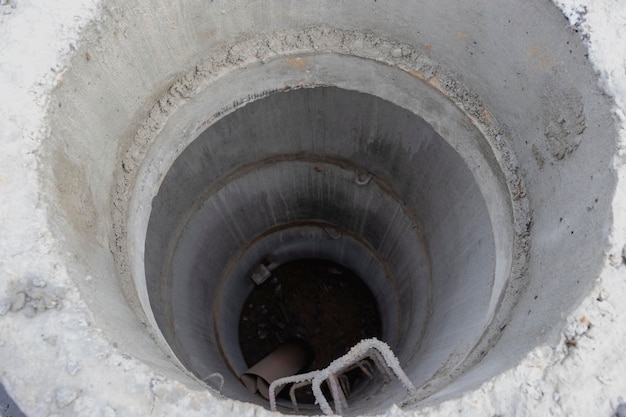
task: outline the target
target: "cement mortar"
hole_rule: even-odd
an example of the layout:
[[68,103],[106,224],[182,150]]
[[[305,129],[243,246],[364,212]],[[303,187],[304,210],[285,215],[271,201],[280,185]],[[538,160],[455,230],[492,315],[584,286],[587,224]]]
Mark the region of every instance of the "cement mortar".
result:
[[[2,383],[28,415],[219,415],[270,415],[263,409],[227,399],[188,378],[181,384],[181,372],[165,356],[151,355],[149,359],[127,355],[128,348],[154,350],[154,343],[114,286],[105,284],[117,272],[105,263],[76,282],[76,254],[66,254],[67,246],[50,227],[46,195],[52,193],[51,185],[38,178],[37,164],[47,165],[40,149],[52,130],[45,116],[52,106],[68,105],[56,102],[51,89],[63,81],[66,67],[85,36],[96,36],[103,24],[121,18],[113,6],[104,10],[99,3],[62,1],[50,9],[24,1],[3,3],[0,30],[2,37],[2,90],[8,98],[0,106],[4,146],[0,171],[2,234],[1,244],[3,277],[0,344]],[[624,115],[626,96],[626,77],[624,70],[623,22],[626,12],[617,2],[597,0],[582,6],[563,6],[573,24],[591,45],[591,55],[605,90],[615,98],[614,116],[620,126],[617,155],[606,164],[618,170],[619,187],[612,198],[612,223],[601,226],[610,230],[610,243],[601,270],[593,272],[597,280],[577,308],[564,319],[564,327],[545,331],[558,337],[537,338],[538,346],[518,361],[519,351],[511,356],[512,362],[505,365],[482,361],[483,373],[468,373],[456,381],[453,391],[440,390],[417,409],[389,409],[385,415],[599,415],[612,415],[626,389],[626,362],[622,356],[626,335],[621,324],[626,318],[624,271],[625,210],[623,152],[626,134]],[[574,117],[552,113],[542,129],[549,141],[547,149],[531,149],[538,168],[569,157],[584,145],[576,140],[582,128],[579,100],[574,93],[545,91],[546,108],[565,99],[568,104],[563,109]],[[88,202],[103,197],[82,193],[78,198],[85,203],[72,221],[97,236],[113,225],[98,223],[98,204]],[[79,168],[57,173],[60,178],[97,178]],[[137,126],[142,110],[120,116],[119,125]],[[119,325],[136,340],[119,340],[108,329]],[[172,74],[160,85],[150,89],[159,98],[176,77]],[[551,58],[540,47],[531,56],[539,67]],[[113,310],[109,317],[91,315],[95,303]],[[109,296],[87,290],[95,280],[99,288],[109,288]],[[484,382],[490,366],[500,374]],[[81,50],[81,58],[91,62],[92,53]],[[143,100],[136,106],[148,110],[151,100]],[[103,172],[113,172],[113,167],[98,167]]]

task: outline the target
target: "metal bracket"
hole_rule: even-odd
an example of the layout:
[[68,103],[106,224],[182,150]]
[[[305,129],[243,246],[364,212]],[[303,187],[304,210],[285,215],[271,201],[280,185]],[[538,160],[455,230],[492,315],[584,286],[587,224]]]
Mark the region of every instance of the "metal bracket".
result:
[[294,384],[290,389],[290,397],[295,410],[299,411],[295,395],[295,390],[308,385],[312,386],[316,402],[325,415],[332,415],[333,411],[321,388],[322,383],[326,382],[329,386],[336,414],[340,414],[348,408],[345,380],[342,384],[342,376],[347,372],[358,367],[370,378],[373,374],[369,361],[373,362],[380,372],[390,379],[394,375],[399,379],[410,395],[415,395],[418,391],[401,368],[398,360],[387,344],[373,338],[363,340],[350,349],[348,353],[332,362],[329,366],[324,369],[277,379],[270,384],[269,391],[270,406],[272,411],[276,411],[276,389],[290,383]]

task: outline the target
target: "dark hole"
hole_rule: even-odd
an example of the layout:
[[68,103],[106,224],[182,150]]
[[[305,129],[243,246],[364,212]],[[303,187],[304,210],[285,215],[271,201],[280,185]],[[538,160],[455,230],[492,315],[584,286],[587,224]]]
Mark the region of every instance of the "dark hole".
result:
[[[239,322],[239,341],[243,356],[248,366],[254,365],[285,342],[292,340],[303,340],[312,348],[313,358],[309,366],[300,372],[305,372],[324,368],[341,356],[362,339],[374,337],[382,339],[382,328],[379,310],[373,294],[362,280],[350,270],[334,262],[315,259],[303,259],[283,264],[272,271],[272,276],[252,290],[245,302]],[[302,388],[297,393],[298,403],[314,403],[311,389]],[[347,373],[351,386],[357,387],[364,378],[357,372]],[[284,389],[279,396],[288,398],[288,389]]]

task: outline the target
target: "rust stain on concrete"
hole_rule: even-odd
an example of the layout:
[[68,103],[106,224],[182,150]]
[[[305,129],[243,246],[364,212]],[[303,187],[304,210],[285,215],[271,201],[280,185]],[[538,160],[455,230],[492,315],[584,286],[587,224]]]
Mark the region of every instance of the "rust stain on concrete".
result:
[[425,79],[425,75],[423,72],[412,69],[411,68],[408,72],[412,75],[418,78],[423,80]]
[[293,68],[298,70],[302,70],[306,69],[306,60],[301,58],[287,58],[287,61],[289,65]]
[[481,113],[483,117],[484,118],[486,123],[491,123],[492,119],[492,118],[488,110],[487,109],[483,109]]

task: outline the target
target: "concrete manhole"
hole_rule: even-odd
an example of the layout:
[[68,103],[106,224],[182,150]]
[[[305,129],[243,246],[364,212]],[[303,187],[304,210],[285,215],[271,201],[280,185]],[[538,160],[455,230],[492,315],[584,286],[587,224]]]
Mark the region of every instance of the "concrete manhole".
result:
[[[244,309],[248,298],[258,285],[268,285],[269,300],[279,284],[268,275],[297,261],[314,259],[328,270],[354,273],[371,293],[376,335],[353,324],[349,330],[382,339],[391,348],[416,391],[408,393],[399,380],[376,384],[351,396],[344,414],[410,414],[475,389],[518,363],[529,351],[560,338],[566,317],[588,293],[605,260],[616,175],[611,169],[617,135],[609,100],[600,90],[578,34],[563,24],[563,14],[548,1],[508,2],[494,8],[489,1],[419,7],[411,3],[374,1],[358,10],[346,4],[312,4],[189,2],[185,6],[107,1],[99,11],[101,18],[84,28],[70,61],[47,96],[45,139],[36,145],[38,163],[32,185],[41,217],[33,230],[41,255],[28,268],[13,267],[1,306],[6,335],[38,334],[41,377],[29,396],[22,393],[34,367],[7,367],[4,382],[30,415],[131,415],[270,414],[267,400],[247,389],[241,378],[251,365],[241,349],[241,318],[266,313]],[[313,325],[270,319],[277,327],[294,326],[294,334],[273,330],[276,347],[296,336],[309,344]],[[10,247],[17,265],[26,265],[18,236]],[[278,406],[281,413],[296,413],[285,398]],[[316,407],[300,407],[299,414],[320,412]],[[333,290],[325,284],[314,297]]]
[[[238,322],[246,298],[256,284],[246,275],[264,258],[279,266],[297,259],[316,258],[336,262],[356,272],[374,293],[383,323],[383,339],[394,349],[409,376],[418,386],[443,384],[442,378],[462,372],[487,351],[508,319],[506,312],[493,324],[497,311],[511,308],[523,286],[530,222],[520,178],[515,175],[516,166],[502,155],[506,140],[490,115],[492,138],[485,137],[475,123],[448,98],[415,75],[369,60],[320,53],[274,60],[246,68],[241,78],[226,83],[234,89],[238,82],[253,88],[270,72],[279,86],[290,83],[277,74],[301,76],[304,66],[312,67],[307,77],[328,77],[285,91],[268,89],[211,123],[161,173],[148,162],[146,172],[158,182],[139,179],[150,201],[134,200],[134,204],[147,209],[136,221],[149,218],[147,227],[138,225],[127,231],[128,240],[145,241],[145,255],[135,252],[139,277],[145,261],[145,291],[149,297],[150,312],[176,357],[201,379],[217,371],[226,378],[221,394],[246,401],[256,401],[236,379],[248,369],[239,347]],[[399,400],[386,390],[361,400],[351,399],[351,412],[372,411]],[[174,115],[193,122],[206,119],[206,104],[202,99],[190,101]],[[158,161],[173,151],[160,144],[154,156]],[[418,114],[437,124],[448,135],[446,140]],[[374,91],[368,89],[372,75],[381,81]],[[411,105],[412,112],[389,101]],[[487,113],[474,98],[482,118]],[[134,230],[147,232],[135,238]],[[296,72],[288,70],[297,62]]]

